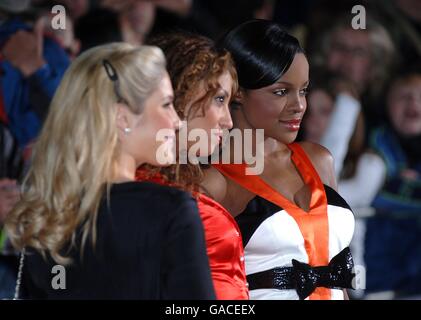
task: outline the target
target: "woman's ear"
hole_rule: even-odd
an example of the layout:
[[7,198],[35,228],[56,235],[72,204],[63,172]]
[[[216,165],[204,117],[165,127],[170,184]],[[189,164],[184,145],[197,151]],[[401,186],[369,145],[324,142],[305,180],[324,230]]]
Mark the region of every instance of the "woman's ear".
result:
[[239,110],[243,104],[244,97],[244,93],[242,89],[239,89],[235,95],[234,96],[231,102],[230,106],[231,110]]
[[118,103],[117,106],[117,112],[116,125],[119,131],[122,132],[127,132],[129,127],[129,131],[130,129],[130,112],[127,107],[123,104]]
[[233,99],[233,101],[235,104],[242,105],[244,101],[244,91],[241,89],[239,89],[235,95]]

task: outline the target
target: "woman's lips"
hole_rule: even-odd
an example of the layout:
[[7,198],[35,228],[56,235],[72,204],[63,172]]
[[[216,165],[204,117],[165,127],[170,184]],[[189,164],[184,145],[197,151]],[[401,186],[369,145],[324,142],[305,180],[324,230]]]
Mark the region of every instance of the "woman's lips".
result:
[[217,142],[219,145],[222,141],[223,137],[222,133],[220,134],[215,134],[214,136],[216,137],[217,141]]
[[292,131],[297,131],[300,129],[301,119],[295,119],[291,120],[279,120],[279,122],[289,130]]

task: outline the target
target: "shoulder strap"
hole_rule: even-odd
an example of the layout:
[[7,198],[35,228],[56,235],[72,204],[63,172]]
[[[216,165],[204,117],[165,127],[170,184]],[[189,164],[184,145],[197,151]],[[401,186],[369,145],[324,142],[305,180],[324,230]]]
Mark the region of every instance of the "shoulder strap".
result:
[[16,283],[15,292],[13,299],[14,300],[19,300],[20,292],[21,287],[23,270],[25,254],[25,248],[23,248],[20,254],[20,257],[18,271]]

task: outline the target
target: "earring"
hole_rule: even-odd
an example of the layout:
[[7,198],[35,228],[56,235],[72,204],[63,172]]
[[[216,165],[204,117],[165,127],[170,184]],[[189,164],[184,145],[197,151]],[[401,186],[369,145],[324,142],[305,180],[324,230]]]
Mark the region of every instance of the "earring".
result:
[[131,132],[131,128],[127,127],[125,128],[124,129],[124,133],[127,135]]

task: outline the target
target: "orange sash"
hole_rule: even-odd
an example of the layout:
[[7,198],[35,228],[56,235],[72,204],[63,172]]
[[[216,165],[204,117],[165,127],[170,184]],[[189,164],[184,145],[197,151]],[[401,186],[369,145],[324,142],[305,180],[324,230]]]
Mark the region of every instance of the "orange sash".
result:
[[[304,181],[310,187],[311,193],[311,199],[309,212],[305,211],[290,201],[264,181],[260,176],[254,175],[245,175],[246,164],[214,164],[213,166],[223,174],[251,192],[271,202],[284,209],[288,214],[294,218],[303,236],[305,243],[305,248],[309,258],[309,264],[312,266],[326,266],[329,262],[329,231],[327,211],[327,200],[323,184],[317,172],[301,146],[296,143],[287,145],[292,152],[291,158]],[[308,298],[314,300],[322,299],[328,301],[331,297],[331,292],[329,288],[318,287]]]

